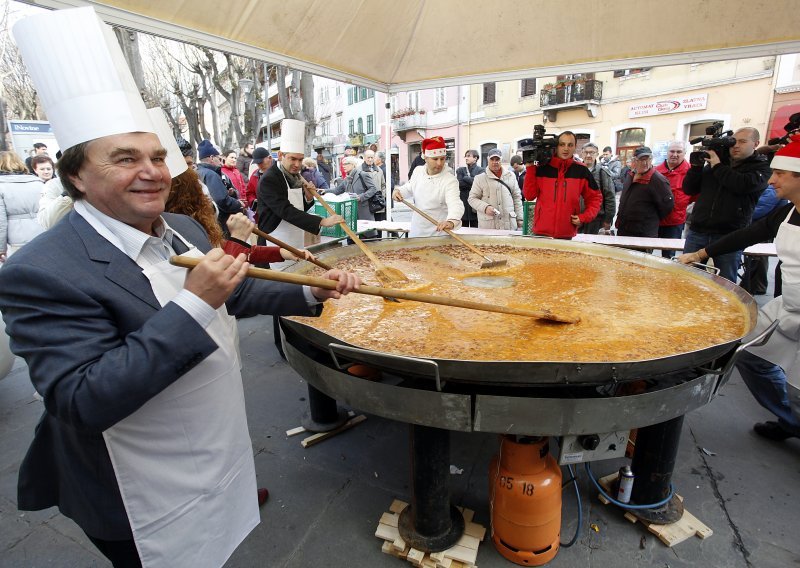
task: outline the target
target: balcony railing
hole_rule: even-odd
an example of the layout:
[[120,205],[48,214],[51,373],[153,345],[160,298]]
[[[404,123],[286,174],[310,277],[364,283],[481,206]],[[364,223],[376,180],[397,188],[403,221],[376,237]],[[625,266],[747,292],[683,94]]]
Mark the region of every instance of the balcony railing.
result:
[[417,113],[395,118],[392,119],[392,129],[397,132],[419,128],[426,128],[427,124],[427,113]]
[[356,133],[349,136],[349,144],[352,146],[362,146],[364,143],[364,133]]
[[587,80],[580,82],[574,82],[560,87],[556,87],[540,90],[540,103],[541,107],[547,107],[557,105],[567,105],[571,103],[575,103],[582,104],[592,102],[596,103],[602,100],[602,88],[603,82],[599,80]]
[[334,145],[334,135],[318,135],[313,138],[311,144],[313,148],[328,148]]
[[377,143],[380,139],[380,135],[378,134],[372,133],[374,134],[368,134],[365,136],[364,143],[368,145],[369,144]]

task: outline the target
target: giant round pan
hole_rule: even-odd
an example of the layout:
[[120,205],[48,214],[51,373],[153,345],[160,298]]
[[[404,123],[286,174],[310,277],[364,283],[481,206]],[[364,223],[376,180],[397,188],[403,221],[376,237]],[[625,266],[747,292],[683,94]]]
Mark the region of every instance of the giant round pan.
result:
[[[624,249],[568,241],[535,239],[522,237],[481,236],[472,235],[464,237],[473,245],[508,246],[516,248],[540,248],[591,255],[591,262],[606,262],[602,259],[615,259],[644,266],[671,274],[703,279],[721,294],[733,297],[730,308],[746,314],[744,328],[740,334],[727,340],[663,357],[628,360],[602,361],[494,360],[490,351],[480,361],[427,356],[419,360],[391,353],[392,345],[404,340],[403,329],[397,329],[397,335],[376,348],[362,349],[352,343],[342,334],[324,331],[315,326],[313,318],[282,318],[282,324],[287,333],[297,335],[321,350],[346,355],[382,369],[403,374],[438,375],[441,380],[490,384],[529,385],[533,386],[600,383],[648,378],[706,366],[731,352],[755,326],[758,309],[753,298],[740,288],[724,278],[652,255]],[[397,239],[372,243],[371,247],[376,253],[454,244],[448,236],[419,239]],[[347,246],[324,252],[319,257],[331,266],[362,254],[357,247]],[[289,269],[294,272],[308,273],[320,270],[307,263],[300,263]],[[602,302],[604,290],[597,290],[597,301]],[[492,294],[487,290],[486,299],[491,302]],[[657,326],[662,322],[653,321],[650,325]],[[481,260],[475,258],[475,269]],[[637,302],[637,297],[631,297],[630,302]]]

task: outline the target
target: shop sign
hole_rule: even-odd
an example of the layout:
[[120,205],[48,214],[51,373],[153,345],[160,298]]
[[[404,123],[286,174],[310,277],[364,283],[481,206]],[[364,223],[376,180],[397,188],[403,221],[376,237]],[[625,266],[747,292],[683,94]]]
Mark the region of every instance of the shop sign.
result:
[[629,118],[634,118],[700,110],[707,109],[708,94],[697,94],[686,96],[646,103],[634,104],[629,107]]

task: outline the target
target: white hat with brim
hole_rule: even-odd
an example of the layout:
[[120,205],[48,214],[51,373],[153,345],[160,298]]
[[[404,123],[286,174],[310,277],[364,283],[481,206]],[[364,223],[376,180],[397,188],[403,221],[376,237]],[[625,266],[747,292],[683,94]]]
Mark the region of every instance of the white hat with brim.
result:
[[292,119],[283,119],[281,126],[280,151],[284,153],[294,153],[305,154],[305,122]]
[[166,164],[170,172],[171,177],[174,178],[186,171],[188,167],[184,158],[179,148],[175,137],[171,129],[161,108],[152,108],[147,110],[154,129],[162,145],[167,150],[166,160]]
[[103,23],[91,7],[50,11],[25,18],[14,24],[13,34],[24,62],[61,149],[65,150],[80,143],[112,135],[133,132],[155,132],[142,99],[112,29]]

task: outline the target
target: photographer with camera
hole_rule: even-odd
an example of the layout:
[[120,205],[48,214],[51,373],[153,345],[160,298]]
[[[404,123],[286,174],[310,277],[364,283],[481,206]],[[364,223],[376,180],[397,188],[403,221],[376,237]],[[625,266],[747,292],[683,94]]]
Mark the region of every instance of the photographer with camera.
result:
[[[758,130],[748,127],[739,129],[731,136],[723,136],[720,124],[711,138],[702,139],[704,150],[690,153],[690,167],[683,184],[684,194],[697,196],[691,218],[691,224],[685,239],[684,253],[692,253],[702,249],[729,233],[748,226],[759,197],[766,187],[770,172],[766,158],[754,152],[760,138]],[[735,283],[742,256],[742,249],[727,253],[713,256],[714,266],[720,270],[720,275]]]
[[[520,146],[523,151],[523,160],[528,164],[525,177],[523,192],[526,200],[536,200],[533,233],[538,235],[571,240],[577,233],[578,227],[592,221],[597,217],[603,198],[596,182],[589,169],[573,160],[576,146],[576,135],[570,131],[566,131],[557,136],[545,135],[543,126],[537,125],[534,129],[534,140],[520,142]],[[581,213],[581,197],[583,197],[585,208]]]

